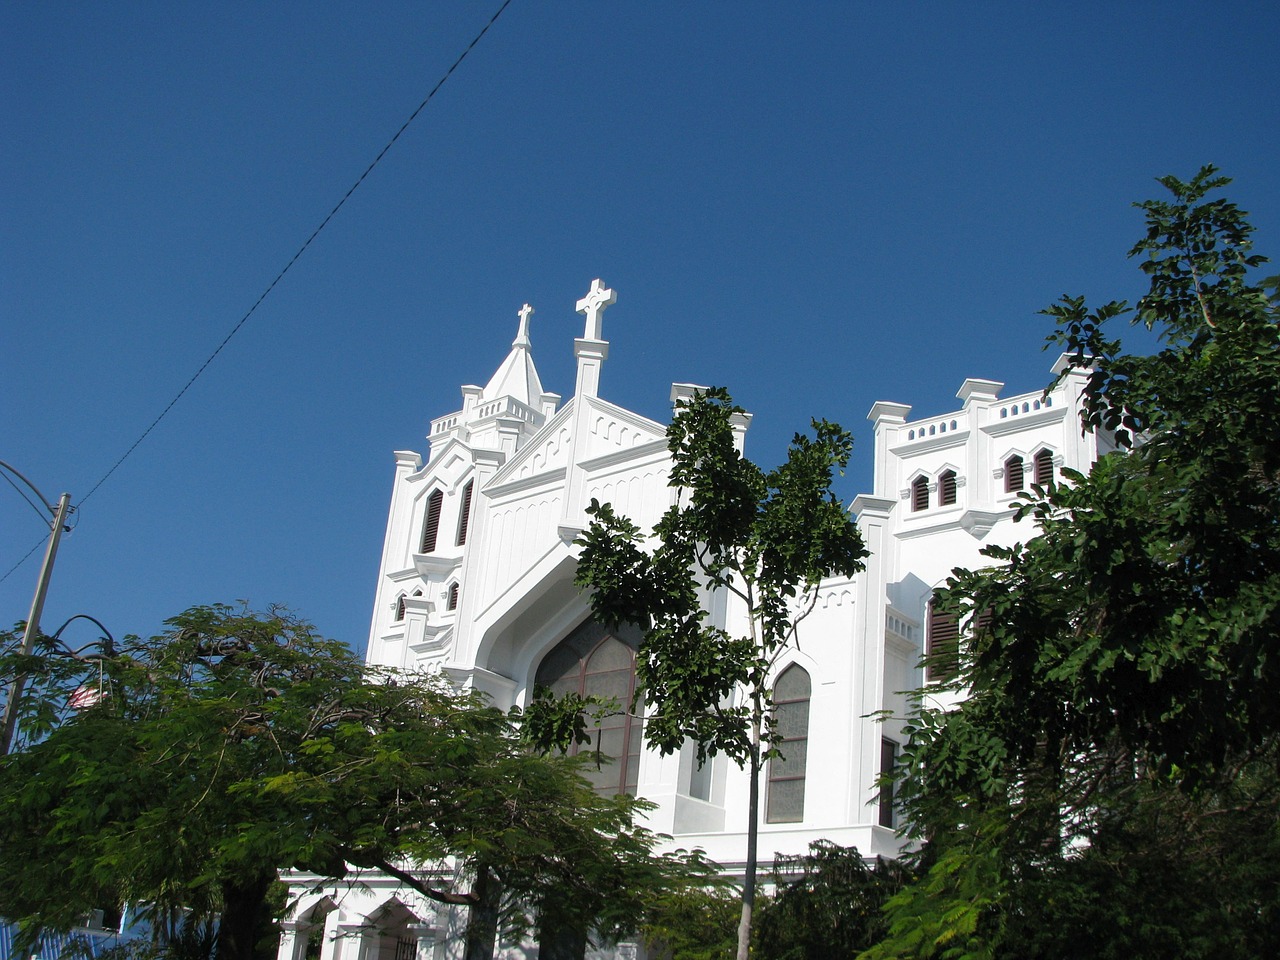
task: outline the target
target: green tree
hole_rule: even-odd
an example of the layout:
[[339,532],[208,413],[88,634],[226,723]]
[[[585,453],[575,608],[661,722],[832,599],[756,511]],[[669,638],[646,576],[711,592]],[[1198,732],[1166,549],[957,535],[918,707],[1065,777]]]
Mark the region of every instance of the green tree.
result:
[[[653,529],[653,550],[641,529],[595,499],[587,510],[593,521],[581,539],[577,584],[591,589],[592,610],[605,622],[637,624],[644,632],[637,663],[638,686],[645,705],[645,739],[665,754],[679,749],[690,739],[698,745],[699,762],[720,751],[750,770],[749,820],[738,957],[745,960],[749,949],[756,876],[760,770],[768,757],[777,756],[771,721],[770,685],[775,662],[794,640],[798,623],[812,608],[818,581],[833,574],[849,576],[862,569],[866,551],[852,518],[830,490],[835,473],[848,463],[853,438],[834,423],[813,421],[813,436],[795,435],[786,462],[767,473],[742,456],[735,445],[734,422],[743,412],[722,388],[702,391],[680,407],[667,431],[671,460],[670,485],[678,490],[678,499]],[[707,590],[729,592],[745,610],[747,633],[736,636],[708,621]]]
[[979,571],[956,571],[944,601],[978,628],[955,683],[967,697],[954,711],[922,713],[903,758],[901,795],[920,837],[930,840],[926,875],[891,903],[892,935],[868,957],[929,956],[1261,956],[1279,953],[1280,821],[1280,656],[1280,320],[1276,279],[1254,279],[1265,258],[1252,253],[1252,227],[1237,206],[1212,194],[1229,182],[1207,166],[1188,182],[1162,177],[1172,199],[1141,202],[1148,230],[1131,252],[1151,281],[1131,319],[1160,335],[1164,346],[1149,356],[1126,353],[1107,325],[1129,312],[1121,301],[1090,311],[1082,298],[1066,297],[1046,311],[1058,324],[1049,342],[1066,349],[1071,368],[1090,371],[1081,412],[1083,429],[1111,432],[1121,448],[1081,475],[1028,496],[1019,514],[1036,522],[1038,534],[1023,545],[986,551],[998,565]]
[[811,843],[808,854],[776,860],[773,870],[773,894],[758,923],[756,954],[763,960],[852,960],[882,937],[888,927],[882,911],[886,901],[904,885],[909,872],[897,862],[877,858],[869,865],[857,850],[821,840]]
[[732,960],[736,953],[741,904],[739,893],[720,885],[711,885],[704,887],[672,891],[654,899],[641,932],[647,948],[654,960]]
[[[147,642],[129,638],[117,654],[88,667],[102,672],[104,699],[58,723],[52,718],[84,675],[86,665],[57,655],[48,644],[33,658],[12,651],[0,659],[0,677],[22,670],[33,676],[24,748],[0,760],[0,867],[14,882],[0,886],[0,914],[19,920],[31,937],[44,927],[67,928],[89,909],[112,903],[146,902],[159,918],[179,911],[218,919],[216,953],[220,960],[250,960],[278,870],[292,868],[340,879],[351,865],[383,870],[438,902],[469,907],[467,959],[490,958],[502,905],[550,916],[559,896],[571,899],[556,915],[581,927],[638,923],[643,906],[638,887],[679,881],[688,860],[651,854],[657,837],[633,824],[639,800],[597,797],[570,758],[536,755],[520,738],[515,719],[432,678],[388,672],[363,664],[343,645],[317,637],[309,625],[275,611],[266,616],[220,607],[197,607],[168,622],[168,632]],[[442,881],[454,871],[418,870],[447,862],[461,865],[465,883]]]

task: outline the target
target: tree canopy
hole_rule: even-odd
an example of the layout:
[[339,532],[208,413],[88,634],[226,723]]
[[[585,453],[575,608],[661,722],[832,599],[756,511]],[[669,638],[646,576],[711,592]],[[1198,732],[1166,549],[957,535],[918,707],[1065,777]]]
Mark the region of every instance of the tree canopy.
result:
[[[852,436],[832,422],[812,421],[813,436],[796,434],[784,463],[767,473],[741,455],[734,435],[743,412],[722,388],[701,390],[680,406],[669,427],[670,485],[678,490],[676,501],[648,536],[628,518],[593,499],[588,511],[594,520],[582,537],[577,583],[590,589],[594,613],[607,624],[634,623],[644,631],[637,664],[637,700],[644,697],[646,742],[669,754],[691,740],[698,745],[699,761],[720,751],[748,768],[750,775],[748,842],[738,956],[744,960],[749,947],[755,884],[759,776],[764,760],[778,755],[771,716],[771,687],[778,658],[794,641],[797,625],[812,608],[819,580],[835,574],[850,576],[862,568],[866,551],[853,519],[830,490],[836,472],[846,465],[852,449]],[[745,611],[746,632],[735,635],[709,618],[708,591],[726,591]]]
[[[1082,429],[1112,432],[1120,449],[1101,458],[1090,472],[1027,494],[1018,514],[1037,525],[1027,543],[985,551],[994,564],[978,571],[957,570],[942,601],[972,626],[955,686],[965,697],[952,711],[924,710],[903,753],[899,793],[924,849],[925,875],[891,903],[892,935],[867,957],[1252,957],[1280,953],[1280,752],[1280,336],[1276,277],[1259,281],[1248,219],[1234,204],[1214,194],[1229,182],[1208,166],[1189,181],[1162,177],[1171,198],[1140,203],[1147,231],[1131,251],[1150,283],[1133,311],[1122,301],[1093,309],[1070,295],[1045,311],[1057,324],[1049,343],[1065,350],[1070,368],[1089,373],[1081,413]],[[1160,335],[1162,346],[1150,355],[1127,354],[1110,328],[1125,316]]]
[[[647,895],[704,871],[698,859],[653,854],[657,837],[634,823],[643,801],[598,796],[577,770],[582,760],[534,752],[520,735],[519,717],[493,709],[477,694],[460,694],[441,678],[387,671],[361,663],[346,646],[318,637],[309,625],[276,610],[264,615],[218,606],[194,608],[167,622],[168,631],[147,641],[134,638],[91,665],[62,655],[47,640],[31,658],[11,649],[0,660],[5,679],[20,670],[33,675],[21,749],[0,761],[0,869],[14,881],[0,886],[0,914],[20,921],[28,932],[71,926],[90,909],[125,902],[146,902],[158,917],[175,910],[217,919],[219,960],[247,960],[279,870],[294,869],[337,879],[351,866],[383,870],[437,902],[471,907],[467,957],[491,957],[500,912],[506,907],[510,922],[612,933],[638,927]],[[79,698],[82,708],[58,719],[87,669],[103,696]],[[447,862],[462,869],[430,870]]]

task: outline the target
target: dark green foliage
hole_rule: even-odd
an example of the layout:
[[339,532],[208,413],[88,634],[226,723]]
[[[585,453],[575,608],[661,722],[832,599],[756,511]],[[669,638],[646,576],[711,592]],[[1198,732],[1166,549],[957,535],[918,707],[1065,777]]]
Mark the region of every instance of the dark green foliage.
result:
[[[611,933],[638,925],[647,897],[671,884],[699,881],[708,868],[697,858],[653,856],[654,835],[633,823],[643,803],[630,797],[600,798],[578,772],[579,760],[532,753],[518,733],[517,718],[491,708],[477,695],[458,694],[440,679],[389,672],[360,663],[345,646],[316,636],[309,625],[275,612],[262,616],[222,607],[197,607],[168,622],[169,632],[146,642],[129,637],[114,657],[92,665],[60,658],[46,644],[39,658],[0,655],[0,678],[20,669],[35,671],[28,716],[53,718],[81,678],[101,671],[106,697],[98,704],[37,728],[41,736],[0,761],[0,870],[12,881],[0,886],[0,915],[18,920],[32,937],[43,927],[66,930],[90,909],[113,903],[146,902],[156,918],[188,915],[187,925],[169,931],[174,942],[218,917],[218,960],[250,960],[270,915],[278,870],[293,868],[337,879],[352,865],[383,870],[439,902],[476,907],[490,931],[472,925],[477,941],[490,936],[502,908],[516,928],[537,916]],[[430,866],[448,858],[470,869],[471,887],[401,869],[406,859]]]
[[957,571],[945,601],[967,618],[989,610],[991,619],[973,638],[956,684],[969,695],[954,712],[922,714],[903,757],[901,796],[933,858],[923,879],[892,904],[893,935],[869,956],[1124,957],[1242,957],[1280,954],[1280,861],[1276,857],[1280,799],[1280,373],[1280,319],[1274,282],[1250,279],[1264,258],[1251,253],[1251,226],[1235,205],[1207,196],[1228,182],[1207,167],[1187,183],[1163,177],[1173,200],[1143,203],[1148,233],[1132,250],[1151,282],[1132,319],[1159,333],[1165,345],[1151,357],[1125,354],[1105,326],[1128,311],[1121,302],[1091,312],[1080,298],[1065,297],[1047,312],[1059,323],[1051,342],[1064,348],[1073,367],[1089,371],[1082,418],[1085,429],[1112,431],[1123,451],[1104,456],[1091,472],[1027,496],[1020,513],[1038,524],[1037,537],[1012,548],[986,551],[1000,565],[980,572]]
[[754,954],[760,960],[852,960],[882,937],[889,926],[883,914],[884,903],[903,886],[909,874],[902,865],[878,858],[869,866],[855,848],[844,848],[826,841],[814,841],[807,855],[775,860],[773,896],[760,917]]
[[738,926],[741,906],[739,896],[735,891],[712,887],[673,891],[655,899],[642,933],[645,943],[654,960],[733,960],[737,946]]

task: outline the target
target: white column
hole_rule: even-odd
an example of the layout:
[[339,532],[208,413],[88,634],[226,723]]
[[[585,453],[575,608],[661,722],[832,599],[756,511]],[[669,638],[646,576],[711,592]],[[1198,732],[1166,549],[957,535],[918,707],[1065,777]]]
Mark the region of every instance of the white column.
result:
[[277,956],[277,960],[302,960],[304,953],[306,941],[305,935],[299,936],[308,925],[295,921],[279,921],[281,933]]

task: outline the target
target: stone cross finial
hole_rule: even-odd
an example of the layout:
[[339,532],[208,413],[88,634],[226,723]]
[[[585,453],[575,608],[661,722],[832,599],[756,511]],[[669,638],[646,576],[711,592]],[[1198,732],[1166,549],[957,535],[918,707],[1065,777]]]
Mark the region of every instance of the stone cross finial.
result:
[[526,302],[518,312],[520,320],[517,337],[513,342],[513,346],[526,346],[530,345],[529,332],[529,321],[535,310]]
[[616,302],[616,292],[603,286],[601,279],[596,278],[586,296],[578,301],[576,305],[577,312],[585,315],[586,321],[584,340],[602,340],[602,314],[604,309]]

